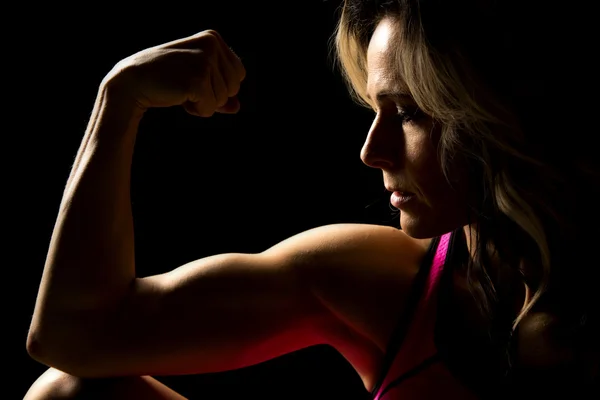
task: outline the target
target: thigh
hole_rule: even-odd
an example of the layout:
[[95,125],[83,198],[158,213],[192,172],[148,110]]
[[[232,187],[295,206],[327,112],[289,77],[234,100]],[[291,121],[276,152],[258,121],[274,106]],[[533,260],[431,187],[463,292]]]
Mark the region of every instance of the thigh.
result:
[[186,398],[150,376],[97,379],[82,379],[54,369],[50,368],[35,381],[25,396],[23,400],[39,400],[78,399],[93,400],[97,399],[132,400],[140,399],[155,400],[186,400]]

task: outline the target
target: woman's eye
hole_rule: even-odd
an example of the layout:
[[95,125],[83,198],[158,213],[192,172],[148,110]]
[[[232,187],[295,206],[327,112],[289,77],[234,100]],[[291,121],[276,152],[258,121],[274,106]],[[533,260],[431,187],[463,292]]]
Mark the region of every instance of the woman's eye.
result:
[[423,114],[421,110],[417,108],[413,109],[399,109],[396,115],[400,120],[403,123],[408,122],[419,119]]

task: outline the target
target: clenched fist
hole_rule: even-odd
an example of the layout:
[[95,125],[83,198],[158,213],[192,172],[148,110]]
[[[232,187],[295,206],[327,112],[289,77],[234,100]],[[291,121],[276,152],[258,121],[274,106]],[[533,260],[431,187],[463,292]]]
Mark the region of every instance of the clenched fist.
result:
[[224,113],[236,113],[240,106],[237,97],[241,82],[245,77],[246,72],[239,58],[234,54],[216,31],[208,30],[189,37],[146,49],[120,61],[104,79],[103,84],[118,88],[119,96],[125,96],[143,110],[154,107],[165,107],[181,105],[191,114],[206,117],[212,116],[215,112]]

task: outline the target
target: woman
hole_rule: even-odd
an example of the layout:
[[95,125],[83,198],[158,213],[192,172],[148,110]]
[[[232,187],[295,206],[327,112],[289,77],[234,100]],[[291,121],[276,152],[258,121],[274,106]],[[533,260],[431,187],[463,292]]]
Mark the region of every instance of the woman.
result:
[[592,288],[598,271],[588,230],[599,221],[593,211],[599,188],[599,173],[590,149],[565,134],[589,119],[557,112],[557,102],[574,102],[570,94],[578,78],[586,79],[582,55],[562,46],[571,36],[555,29],[560,15],[529,2],[491,1],[346,0],[334,42],[337,56],[354,98],[377,113],[360,156],[366,165],[380,169],[393,206],[401,210],[401,229],[347,223],[316,228],[288,239],[259,254],[223,254],[194,261],[163,275],[135,278],[129,171],[139,121],[148,108],[181,105],[192,114],[207,118],[215,112],[236,113],[240,106],[236,97],[246,71],[216,31],[209,31],[142,51],[120,62],[102,82],[93,115],[67,185],[49,251],[27,343],[31,357],[52,367],[32,385],[25,399],[86,398],[182,399],[180,395],[149,376],[229,371],[316,344],[330,344],[350,361],[375,399],[510,398],[565,389],[572,398],[592,389],[598,378],[598,300]]

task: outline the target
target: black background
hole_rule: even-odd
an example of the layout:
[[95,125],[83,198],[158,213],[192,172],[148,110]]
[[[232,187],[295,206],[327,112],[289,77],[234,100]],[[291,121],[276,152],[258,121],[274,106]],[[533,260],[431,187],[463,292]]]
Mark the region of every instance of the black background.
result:
[[[338,73],[329,59],[329,41],[335,25],[339,1],[314,0],[298,2],[216,2],[217,6],[201,1],[188,4],[172,2],[109,5],[98,3],[22,6],[23,10],[6,12],[3,19],[12,26],[4,41],[4,158],[6,175],[3,198],[9,201],[4,218],[9,221],[4,283],[9,332],[16,334],[6,341],[4,354],[17,355],[17,362],[5,360],[9,395],[1,398],[22,398],[31,383],[47,368],[27,357],[25,342],[41,274],[62,193],[87,123],[100,81],[117,61],[141,49],[210,29],[216,29],[243,60],[248,74],[240,92],[241,110],[237,116],[217,115],[207,120],[191,116],[179,108],[151,110],[144,118],[137,139],[132,171],[132,201],[135,229],[136,267],[140,276],[164,272],[195,259],[224,252],[259,252],[294,234],[321,225],[344,222],[357,222],[395,225],[399,222],[389,207],[380,172],[364,166],[358,156],[373,115],[352,103]],[[242,370],[201,376],[157,377],[191,399],[238,399],[242,398],[295,399],[361,399],[369,397],[352,367],[335,350],[321,345]]]

